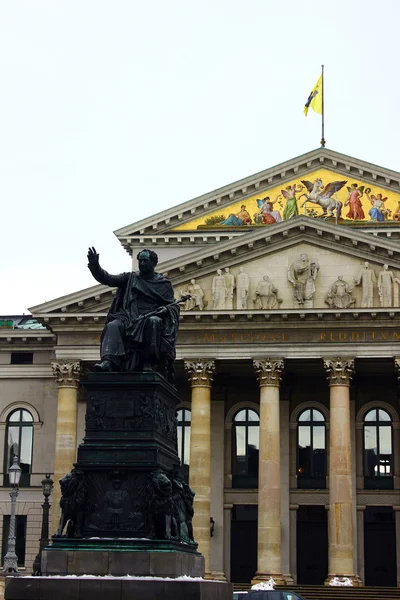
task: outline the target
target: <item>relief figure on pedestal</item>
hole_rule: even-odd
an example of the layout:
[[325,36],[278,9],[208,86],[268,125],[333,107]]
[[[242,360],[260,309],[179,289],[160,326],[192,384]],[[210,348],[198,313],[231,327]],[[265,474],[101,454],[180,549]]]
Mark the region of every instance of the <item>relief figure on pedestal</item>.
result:
[[343,276],[340,275],[331,287],[327,294],[325,299],[325,303],[329,305],[330,308],[348,308],[352,307],[355,303],[355,299],[352,298],[351,293],[354,289],[354,285],[349,284],[343,280]]
[[248,308],[247,303],[248,299],[249,283],[249,278],[243,267],[239,267],[239,272],[236,279],[236,308],[239,310],[245,310]]
[[109,526],[119,526],[124,524],[128,521],[130,509],[130,501],[128,492],[122,487],[122,483],[121,474],[117,472],[112,474],[112,488],[107,491],[104,496],[105,514],[105,523]]
[[278,290],[270,280],[269,276],[265,275],[258,285],[256,291],[256,296],[254,301],[256,308],[264,310],[269,310],[279,306],[282,301],[278,296]]
[[226,292],[226,297],[225,308],[228,309],[233,309],[233,297],[235,285],[235,279],[232,273],[230,273],[229,267],[225,268],[225,273],[224,278],[225,276]]
[[300,255],[300,260],[293,263],[290,266],[288,270],[288,279],[293,287],[293,294],[295,302],[295,307],[306,308],[313,308],[313,296],[315,292],[315,281],[320,267],[317,260],[311,262],[306,253]]
[[376,277],[374,271],[370,267],[369,262],[365,262],[363,267],[360,270],[357,276],[354,280],[355,285],[362,285],[362,295],[361,308],[368,308],[373,307],[373,296],[374,286],[376,282]]
[[201,286],[197,283],[195,279],[191,279],[186,291],[182,289],[181,294],[183,296],[188,295],[189,297],[183,305],[183,310],[187,311],[196,310],[203,310],[205,306],[204,297],[204,292]]
[[93,247],[88,250],[88,266],[93,276],[98,282],[118,289],[107,316],[106,324],[101,337],[101,362],[94,366],[97,371],[137,371],[158,369],[171,383],[174,379],[173,366],[176,353],[175,346],[179,323],[179,302],[184,300],[175,301],[171,282],[155,270],[158,260],[157,254],[151,250],[142,250],[137,256],[140,271],[115,275],[111,275],[101,268],[99,262],[99,255]]
[[221,269],[217,269],[217,275],[213,277],[212,286],[213,310],[221,310],[225,309],[225,306],[227,294],[226,281]]
[[388,264],[385,264],[380,272],[378,276],[378,290],[380,301],[382,307],[393,307],[393,287],[394,279],[393,272],[389,270]]

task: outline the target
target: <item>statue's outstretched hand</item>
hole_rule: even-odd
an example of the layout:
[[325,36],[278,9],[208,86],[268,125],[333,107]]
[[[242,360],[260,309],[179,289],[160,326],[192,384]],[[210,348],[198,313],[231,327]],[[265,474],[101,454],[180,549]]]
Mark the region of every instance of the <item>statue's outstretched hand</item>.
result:
[[99,262],[99,255],[94,247],[89,247],[87,256],[89,264],[93,266],[98,264]]

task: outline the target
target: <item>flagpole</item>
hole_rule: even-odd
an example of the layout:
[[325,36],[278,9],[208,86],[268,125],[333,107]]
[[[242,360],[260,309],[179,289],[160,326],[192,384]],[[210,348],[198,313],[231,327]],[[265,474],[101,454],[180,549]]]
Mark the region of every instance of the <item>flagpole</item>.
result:
[[326,141],[325,142],[324,131],[324,65],[322,65],[322,114],[322,131],[321,142],[320,140],[321,147],[325,147]]

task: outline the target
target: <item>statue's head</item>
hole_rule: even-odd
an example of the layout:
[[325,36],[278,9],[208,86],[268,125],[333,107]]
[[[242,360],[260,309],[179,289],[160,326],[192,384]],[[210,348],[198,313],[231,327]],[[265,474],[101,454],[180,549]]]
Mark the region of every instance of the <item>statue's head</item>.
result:
[[195,279],[191,279],[190,282],[193,286],[195,283]]
[[137,258],[139,265],[139,269],[141,273],[145,274],[149,274],[153,273],[156,266],[158,262],[158,256],[153,250],[143,249],[138,253]]
[[307,254],[304,254],[304,253],[300,255],[300,258],[302,262],[306,262],[308,258]]
[[385,271],[388,270],[389,266],[388,268],[388,264],[384,264],[383,267]]

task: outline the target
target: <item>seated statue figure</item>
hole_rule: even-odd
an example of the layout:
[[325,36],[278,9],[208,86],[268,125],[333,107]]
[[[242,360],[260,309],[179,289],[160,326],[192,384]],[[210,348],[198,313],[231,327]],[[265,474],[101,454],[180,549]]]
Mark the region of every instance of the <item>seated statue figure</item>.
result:
[[99,255],[93,247],[88,250],[88,266],[93,276],[99,283],[118,288],[117,293],[110,307],[101,339],[101,362],[95,365],[95,370],[106,372],[119,371],[147,371],[156,370],[162,374],[172,383],[174,379],[173,365],[175,357],[175,344],[179,322],[179,301],[175,301],[171,282],[162,275],[154,271],[159,259],[154,251],[145,249],[138,254],[139,271],[130,273],[126,272],[118,275],[111,275],[101,268],[99,262]]

